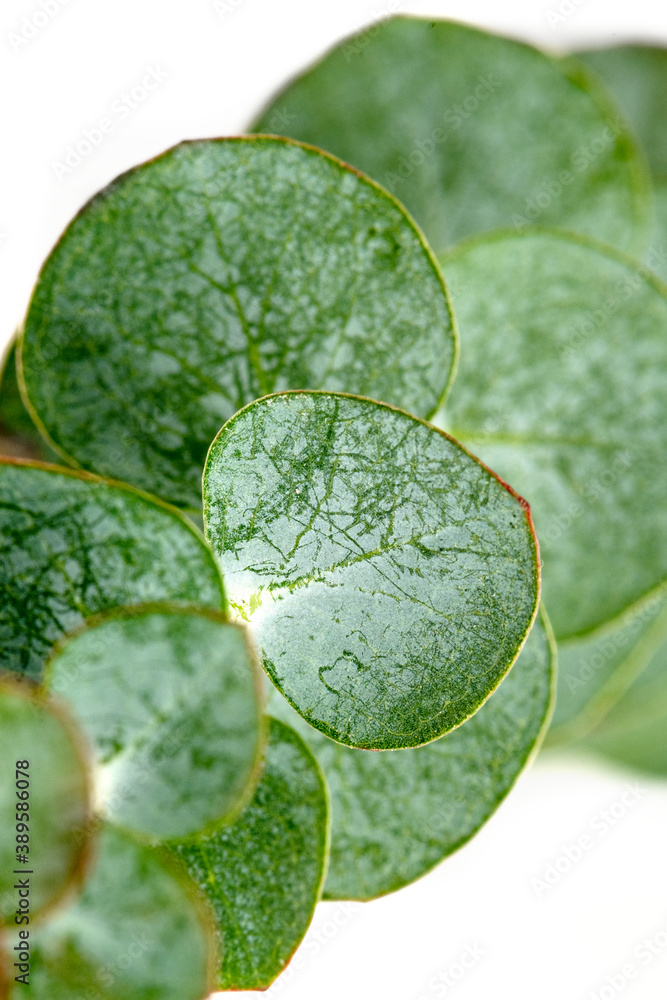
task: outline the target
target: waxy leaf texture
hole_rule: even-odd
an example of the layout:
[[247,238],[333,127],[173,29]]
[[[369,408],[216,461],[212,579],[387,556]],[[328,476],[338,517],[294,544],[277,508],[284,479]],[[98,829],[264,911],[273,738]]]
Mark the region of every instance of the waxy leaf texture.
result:
[[502,680],[518,654],[536,614],[539,588],[537,546],[527,505],[481,463],[443,433],[407,413],[367,399],[324,392],[293,392],[268,397],[249,405],[225,425],[211,447],[204,475],[204,516],[206,532],[222,567],[231,606],[251,627],[269,676],[304,718],[323,733],[347,745],[376,750],[416,746],[441,736],[473,714]]

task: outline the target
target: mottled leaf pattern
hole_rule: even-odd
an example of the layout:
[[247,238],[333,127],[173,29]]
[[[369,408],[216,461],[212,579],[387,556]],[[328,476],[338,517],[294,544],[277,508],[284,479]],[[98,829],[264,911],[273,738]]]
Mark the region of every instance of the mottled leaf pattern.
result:
[[54,643],[93,614],[121,605],[161,600],[200,604],[220,609],[224,601],[220,576],[207,546],[186,518],[171,508],[124,485],[50,466],[0,460],[0,667],[37,678]]
[[96,754],[98,763],[98,807],[117,824],[160,840],[185,837],[227,817],[241,808],[251,793],[258,776],[263,730],[261,719],[261,675],[248,645],[244,628],[226,622],[219,613],[160,605],[111,612],[61,643],[45,667],[46,688],[67,699]]
[[204,476],[204,515],[206,530],[224,572],[230,603],[250,623],[269,675],[306,720],[327,735],[351,746],[381,749],[420,745],[440,736],[476,711],[512,665],[531,625],[538,601],[537,549],[526,504],[452,439],[409,414],[369,400],[336,394],[297,392],[272,396],[248,406],[225,425],[211,448]]
[[16,880],[27,879],[28,912],[32,919],[82,881],[89,848],[89,780],[84,740],[60,706],[36,697],[31,688],[4,677],[0,681],[0,921],[17,928],[15,921],[21,902]]
[[215,943],[209,913],[184,872],[169,859],[111,826],[103,828],[94,868],[79,900],[31,935],[31,960],[30,989],[16,983],[10,997],[15,1000],[28,994],[39,1000],[64,1000],[91,996],[112,1000],[203,1000],[211,990]]
[[640,253],[645,245],[649,193],[643,161],[615,105],[578,64],[553,60],[530,46],[453,22],[395,17],[338,45],[322,61],[289,84],[254,124],[254,131],[278,131],[329,150],[363,170],[390,189],[410,210],[438,252],[474,233],[507,226],[558,225]]
[[502,802],[536,746],[547,722],[555,677],[555,648],[544,613],[539,616],[514,667],[493,695],[472,718],[461,727],[426,746],[379,754],[339,745],[307,725],[275,690],[270,700],[270,711],[293,724],[311,747],[323,769],[331,795],[332,819],[331,855],[324,896],[331,899],[369,899],[391,892],[418,878],[471,838]]
[[328,801],[324,781],[316,761],[300,737],[284,723],[271,719],[264,771],[252,801],[233,825],[224,827],[211,836],[178,846],[177,852],[209,900],[215,912],[224,949],[216,986],[221,990],[264,989],[279,975],[306,932],[321,891],[326,866],[329,835]]
[[253,398],[281,389],[321,387],[362,393],[406,407],[425,417],[435,411],[452,373],[457,345],[444,284],[431,253],[403,208],[372,182],[329,156],[286,140],[265,137],[185,143],[124,175],[95,197],[73,221],[43,268],[29,309],[21,348],[23,373],[30,401],[53,441],[83,467],[124,480],[178,504],[200,508],[201,474],[208,446],[224,421]]
[[462,337],[462,357],[455,393],[436,421],[481,456],[531,503],[543,559],[544,597],[558,639],[581,635],[617,616],[657,586],[667,574],[667,469],[667,397],[664,373],[667,367],[667,298],[664,288],[644,269],[596,245],[561,233],[524,233],[479,238],[451,252],[443,261],[450,279]]

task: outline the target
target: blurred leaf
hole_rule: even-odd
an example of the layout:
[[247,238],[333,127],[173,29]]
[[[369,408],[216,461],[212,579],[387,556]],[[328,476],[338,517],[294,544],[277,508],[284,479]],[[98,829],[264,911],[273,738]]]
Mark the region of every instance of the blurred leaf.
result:
[[253,799],[234,825],[224,827],[206,838],[179,845],[176,851],[212,904],[224,945],[224,953],[216,988],[223,990],[264,990],[282,971],[306,932],[319,896],[325,872],[328,848],[328,804],[325,784],[317,763],[299,736],[285,724],[271,718],[265,767]]
[[583,637],[567,640],[559,644],[558,699],[552,725],[547,740],[549,744],[558,744],[579,738],[593,728],[635,681],[655,656],[657,650],[663,641],[667,622],[667,602],[664,582],[653,592],[634,605],[618,618]]
[[330,737],[352,746],[381,749],[420,745],[438,737],[467,719],[498,685],[514,661],[532,623],[538,600],[537,550],[528,509],[520,499],[456,442],[408,413],[365,399],[328,393],[297,392],[273,396],[249,405],[226,424],[212,445],[204,475],[204,517],[207,532],[225,575],[231,606],[250,623],[271,679],[306,720]]
[[93,614],[119,606],[161,599],[221,608],[224,600],[220,577],[208,547],[186,518],[171,508],[126,486],[56,467],[0,459],[0,667],[37,678],[53,644]]
[[623,114],[637,135],[647,155],[651,171],[658,176],[667,176],[667,49],[652,46],[631,44],[599,49],[575,52],[576,57],[599,75],[612,94]]
[[341,746],[309,727],[276,691],[270,700],[270,710],[296,727],[313,750],[324,771],[332,802],[332,834],[331,855],[324,896],[330,899],[369,899],[391,892],[420,877],[472,837],[505,798],[535,748],[546,725],[555,677],[555,648],[544,612],[539,616],[514,667],[489,700],[466,724],[426,746],[379,754]]
[[66,697],[98,757],[98,809],[119,825],[160,840],[185,837],[231,815],[245,804],[258,778],[262,741],[261,674],[246,642],[245,631],[212,611],[179,608],[166,605],[151,605],[133,609],[117,609],[60,643],[45,669],[46,688]]
[[642,45],[623,45],[612,48],[578,52],[577,57],[599,74],[619,105],[641,142],[653,175],[654,201],[654,218],[649,249],[643,260],[663,279],[667,282],[667,49]]
[[513,225],[557,225],[596,237],[624,249],[643,250],[649,209],[645,165],[616,108],[599,85],[576,63],[553,59],[527,45],[453,22],[395,17],[340,44],[320,62],[288,85],[258,119],[252,130],[279,132],[320,146],[367,172],[405,203],[437,251],[477,232]]
[[545,602],[558,639],[582,635],[618,615],[654,588],[667,574],[667,468],[664,458],[667,447],[667,295],[647,270],[595,244],[553,231],[481,237],[451,252],[445,259],[462,336],[462,358],[457,388],[437,422],[476,451],[531,502],[543,560]]
[[184,143],[124,175],[90,201],[70,225],[43,268],[28,312],[21,350],[24,377],[30,401],[53,441],[83,467],[122,479],[179,504],[199,508],[201,501],[201,474],[208,446],[224,421],[250,400],[278,389],[323,387],[363,393],[411,408],[424,417],[435,411],[453,372],[457,344],[446,291],[432,255],[404,210],[375,184],[327,155],[285,140],[264,137]]
[[30,989],[16,984],[10,997],[15,1000],[27,993],[39,1000],[70,1000],[81,997],[102,997],[106,1000],[203,1000],[212,988],[211,974],[215,957],[215,942],[208,912],[183,871],[153,849],[110,826],[101,832],[99,853],[92,874],[77,902],[31,935]]
[[[60,707],[36,697],[31,688],[5,676],[0,682],[0,919],[15,928],[25,926],[38,914],[55,903],[82,880],[89,851],[89,781],[83,743],[76,729]],[[17,884],[26,880],[28,892],[21,901]],[[21,905],[22,901],[29,905],[26,911]]]

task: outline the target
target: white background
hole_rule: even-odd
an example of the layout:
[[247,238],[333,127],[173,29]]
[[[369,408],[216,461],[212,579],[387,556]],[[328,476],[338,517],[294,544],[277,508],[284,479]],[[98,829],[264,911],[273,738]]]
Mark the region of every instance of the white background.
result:
[[[212,0],[70,0],[24,45],[11,40],[40,9],[38,0],[3,0],[0,18],[0,90],[3,114],[0,215],[0,349],[21,319],[39,267],[64,226],[84,201],[120,172],[183,139],[239,133],[276,87],[345,35],[393,10],[467,20],[557,49],[640,38],[667,41],[667,10],[659,0],[637,0],[622,4],[604,0],[417,2],[396,0],[220,0],[218,13]],[[647,782],[589,762],[544,756],[523,776],[514,792],[474,841],[424,879],[394,895],[367,905],[321,904],[312,929],[295,962],[268,993],[286,999],[413,1000],[452,996],[460,1000],[576,1000],[609,999],[621,995],[628,1000],[664,1000],[667,989],[667,785]],[[75,169],[58,179],[53,166],[85,132],[107,116],[114,128]],[[112,108],[152,69],[166,77],[142,103],[123,117]],[[550,864],[568,867],[563,855],[586,833],[592,846],[548,890],[540,887]],[[464,951],[471,965],[458,981]],[[629,964],[635,975],[627,980],[620,971]],[[551,13],[566,12],[556,23]]]

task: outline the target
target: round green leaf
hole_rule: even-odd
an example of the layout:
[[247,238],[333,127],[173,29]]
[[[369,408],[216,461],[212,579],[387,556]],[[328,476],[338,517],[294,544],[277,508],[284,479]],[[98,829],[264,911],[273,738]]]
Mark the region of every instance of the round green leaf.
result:
[[400,404],[426,417],[435,411],[453,371],[457,343],[446,292],[436,262],[404,209],[374,183],[322,152],[273,137],[187,142],[124,175],[90,201],[68,228],[43,268],[29,308],[21,348],[23,377],[32,408],[55,444],[84,468],[122,479],[181,505],[201,506],[201,472],[209,444],[224,421],[253,398],[281,389],[320,388],[359,392]]
[[3,677],[0,683],[0,922],[23,926],[41,911],[50,907],[82,879],[89,848],[89,788],[87,764],[79,734],[60,707],[36,697],[28,686]]
[[322,61],[289,85],[256,122],[254,130],[281,132],[325,148],[363,170],[393,192],[412,213],[437,251],[474,233],[505,226],[558,225],[596,237],[624,249],[643,249],[648,212],[648,193],[644,163],[614,105],[578,64],[557,61],[529,46],[453,22],[397,17],[383,22],[370,36],[367,30],[335,47]]
[[0,363],[0,454],[10,457],[21,457],[54,461],[55,456],[42,437],[27,411],[21,398],[16,369],[16,344],[13,340]]
[[0,459],[0,667],[37,678],[54,643],[93,614],[118,606],[158,600],[192,603],[221,608],[224,600],[219,572],[203,539],[184,516],[167,506],[124,485],[49,466]]
[[324,898],[366,900],[394,891],[421,876],[470,839],[504,799],[534,751],[548,719],[555,668],[555,648],[545,614],[541,612],[514,667],[487,703],[464,725],[426,746],[380,754],[341,746],[306,725],[277,692],[272,696],[269,709],[295,726],[313,750],[324,772],[331,797],[332,821],[331,853]]
[[58,646],[46,667],[45,686],[67,699],[95,751],[98,763],[98,809],[119,825],[161,840],[187,836],[234,813],[249,796],[257,779],[262,745],[261,675],[246,640],[245,631],[212,611],[154,605],[118,610],[94,621]]
[[664,639],[667,622],[667,595],[664,582],[659,588],[638,602],[616,619],[582,637],[563,641],[559,646],[558,693],[554,715],[547,740],[548,744],[558,744],[579,738],[596,725],[648,666]]
[[639,138],[647,155],[651,171],[658,176],[667,176],[667,49],[637,44],[577,52],[575,57],[594,70],[602,79],[611,92],[619,107]]
[[111,826],[102,829],[98,854],[93,872],[77,902],[30,935],[31,968],[29,989],[15,983],[11,1000],[27,995],[46,1000],[71,1000],[82,997],[124,1000],[203,1000],[212,988],[212,971],[215,958],[215,941],[207,909],[185,873],[168,858]]
[[667,467],[663,458],[667,449],[667,297],[665,288],[646,270],[595,244],[554,232],[527,232],[522,235],[503,233],[469,242],[445,257],[461,328],[462,358],[456,391],[437,422],[469,446],[530,500],[543,558],[544,596],[557,638],[583,634],[614,617],[655,587],[667,574]]
[[268,674],[296,709],[317,729],[347,745],[379,749],[421,745],[468,719],[497,686],[517,656],[536,612],[539,588],[536,545],[527,505],[480,462],[441,432],[403,411],[366,399],[329,393],[295,392],[272,396],[249,405],[225,425],[211,447],[204,475],[204,515],[206,530],[225,574],[232,607],[251,624]]
[[221,828],[214,835],[177,846],[177,852],[213,907],[224,946],[222,962],[218,972],[217,988],[223,990],[259,990],[267,988],[285,967],[306,932],[320,894],[326,866],[329,835],[328,802],[325,784],[317,763],[300,737],[284,723],[271,719],[264,772],[253,799],[234,825]]

